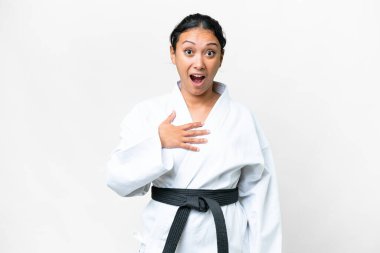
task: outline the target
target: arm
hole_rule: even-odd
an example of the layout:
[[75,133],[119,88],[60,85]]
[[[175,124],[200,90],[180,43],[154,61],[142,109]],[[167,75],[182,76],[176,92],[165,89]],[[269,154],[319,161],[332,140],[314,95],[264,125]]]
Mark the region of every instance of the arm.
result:
[[[239,185],[239,189],[240,201],[246,213],[248,219],[249,233],[250,253],[281,253],[282,243],[281,220],[279,201],[278,189],[274,163],[271,150],[268,142],[263,133],[261,128],[253,116],[255,123],[257,135],[259,139],[264,160],[264,164],[257,164],[250,166],[243,167]],[[260,171],[263,173],[256,173]]]
[[136,105],[124,119],[121,124],[120,142],[118,146],[113,150],[107,163],[107,167],[106,182],[109,187],[121,196],[128,196],[143,195],[148,192],[151,182],[173,168],[173,162],[171,158],[167,156],[162,148],[158,131],[158,127],[147,121],[147,116],[141,105]]

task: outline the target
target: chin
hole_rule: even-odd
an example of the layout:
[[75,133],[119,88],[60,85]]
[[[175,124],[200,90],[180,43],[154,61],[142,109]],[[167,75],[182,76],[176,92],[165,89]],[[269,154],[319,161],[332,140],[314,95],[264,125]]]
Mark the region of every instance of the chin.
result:
[[194,83],[191,79],[189,80],[184,81],[186,82],[180,82],[184,85],[181,87],[184,87],[189,94],[196,96],[200,96],[202,95],[210,89],[212,89],[213,83],[212,81],[211,84],[201,83],[203,84],[198,84]]

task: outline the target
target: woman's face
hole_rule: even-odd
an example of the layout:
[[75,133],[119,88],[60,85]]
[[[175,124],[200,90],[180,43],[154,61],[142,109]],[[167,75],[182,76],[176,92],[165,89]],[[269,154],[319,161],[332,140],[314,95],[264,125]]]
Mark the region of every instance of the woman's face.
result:
[[181,81],[181,91],[188,93],[188,95],[200,95],[205,94],[206,91],[211,92],[214,78],[222,62],[223,56],[221,52],[221,47],[219,42],[212,31],[201,28],[192,28],[180,34],[176,47],[176,53],[172,47],[170,49],[172,62],[176,65]]

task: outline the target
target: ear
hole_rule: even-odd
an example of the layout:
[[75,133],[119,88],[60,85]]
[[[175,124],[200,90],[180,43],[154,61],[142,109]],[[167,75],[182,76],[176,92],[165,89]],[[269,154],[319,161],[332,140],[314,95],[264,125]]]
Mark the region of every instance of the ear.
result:
[[170,47],[170,57],[173,64],[177,64],[175,62],[175,52],[173,47],[171,45]]

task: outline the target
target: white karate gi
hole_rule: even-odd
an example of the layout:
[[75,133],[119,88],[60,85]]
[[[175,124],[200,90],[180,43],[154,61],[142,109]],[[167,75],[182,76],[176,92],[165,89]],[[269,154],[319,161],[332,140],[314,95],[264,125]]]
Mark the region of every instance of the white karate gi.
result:
[[[180,90],[180,82],[178,82],[171,93],[141,102],[134,107],[121,123],[121,138],[119,146],[113,151],[107,165],[107,185],[118,194],[126,197],[146,194],[152,184],[158,187],[198,189],[224,189],[239,188],[239,199],[237,203],[221,207],[225,218],[228,236],[230,253],[281,253],[281,222],[278,193],[274,164],[269,144],[252,112],[241,104],[230,99],[226,85],[215,82],[214,89],[221,94],[208,116],[202,129],[208,129],[212,132],[206,136],[208,143],[195,145],[201,148],[199,152],[189,151],[182,149],[162,149],[158,132],[158,126],[174,109],[177,115],[172,124],[177,125],[193,122]],[[161,253],[165,244],[168,233],[178,207],[151,200],[144,210],[142,218],[144,226],[140,252],[151,253]],[[216,232],[213,218],[210,209],[205,213],[192,210],[176,250],[177,253],[217,253]]]

